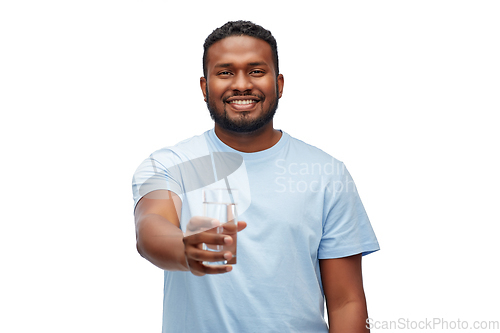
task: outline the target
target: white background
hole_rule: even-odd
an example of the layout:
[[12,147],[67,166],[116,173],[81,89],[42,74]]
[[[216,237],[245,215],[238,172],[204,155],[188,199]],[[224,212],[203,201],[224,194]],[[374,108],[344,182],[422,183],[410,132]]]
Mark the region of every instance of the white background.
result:
[[212,128],[199,86],[203,41],[212,30],[230,20],[247,19],[270,29],[278,41],[280,68],[286,80],[283,94],[274,125],[344,161],[354,178],[381,245],[381,251],[364,258],[364,278],[370,316],[379,322],[405,318],[415,321],[438,317],[450,321],[499,320],[499,261],[497,256],[499,228],[499,121],[495,114],[500,111],[500,3],[496,1],[359,1],[329,2],[215,1],[21,1],[7,0],[0,3],[0,34],[1,186],[1,236],[0,332],[160,332],[162,308],[162,272],[136,254],[130,181],[136,168],[151,152]]

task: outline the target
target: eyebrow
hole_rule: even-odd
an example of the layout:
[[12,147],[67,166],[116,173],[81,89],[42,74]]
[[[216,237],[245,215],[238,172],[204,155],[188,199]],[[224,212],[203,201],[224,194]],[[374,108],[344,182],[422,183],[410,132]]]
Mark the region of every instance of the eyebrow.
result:
[[248,66],[257,66],[268,65],[264,62],[253,62],[248,64],[250,65]]
[[224,68],[232,66],[232,64],[230,63],[224,63],[220,64],[216,64],[215,67],[218,68]]
[[[222,63],[220,64],[216,64],[215,67],[218,68],[225,68],[233,66],[233,63]],[[266,65],[267,67],[267,63],[263,62],[252,62],[247,65],[252,66],[259,66]]]

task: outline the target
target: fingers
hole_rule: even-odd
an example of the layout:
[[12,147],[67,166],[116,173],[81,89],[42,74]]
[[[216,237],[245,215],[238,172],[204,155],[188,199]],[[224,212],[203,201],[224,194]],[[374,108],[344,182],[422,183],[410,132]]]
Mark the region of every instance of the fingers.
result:
[[[192,273],[198,276],[201,276],[207,274],[217,274],[226,273],[231,271],[232,267],[227,265],[204,265],[203,262],[220,262],[226,261],[231,259],[233,255],[230,251],[207,251],[189,244],[187,244],[185,248],[185,254],[188,265]],[[225,238],[226,242],[225,243],[226,245],[232,243],[231,237],[227,236]]]
[[233,257],[233,253],[229,251],[211,251],[202,249],[202,243],[211,248],[216,249],[218,245],[227,246],[233,244],[233,239],[230,235],[243,230],[247,226],[246,222],[241,221],[236,224],[232,223],[226,223],[221,225],[219,221],[205,217],[193,217],[188,224],[185,235],[183,239],[185,250],[185,255],[188,266],[193,275],[202,276],[206,274],[220,274],[229,272],[233,269],[231,265],[204,265],[203,262],[218,262],[231,260]]
[[247,227],[247,223],[243,221],[239,221],[238,224],[238,232],[239,232],[246,228]]
[[215,262],[228,260],[232,258],[232,253],[229,251],[210,251],[202,249],[202,244],[207,244],[207,246],[214,248],[217,246],[229,245],[233,243],[232,237],[224,234],[216,233],[217,227],[204,232],[197,233],[183,238],[185,249],[185,254],[186,260],[191,271],[194,275],[201,276],[207,274],[218,274],[225,273],[231,270],[230,266],[224,265],[204,265],[203,262]]
[[194,261],[189,266],[192,273],[193,274],[197,276],[202,276],[208,274],[221,274],[230,272],[232,270],[232,266],[230,265],[204,265],[200,262]]
[[203,243],[213,245],[229,245],[233,242],[231,236],[220,233],[217,233],[216,227],[207,231],[198,233],[192,235],[186,236],[183,239],[185,246],[190,245],[196,246]]
[[205,262],[218,262],[231,259],[233,254],[229,251],[219,251],[221,252],[213,251],[208,251],[200,249],[191,249],[189,250],[188,259],[201,262],[207,261]]

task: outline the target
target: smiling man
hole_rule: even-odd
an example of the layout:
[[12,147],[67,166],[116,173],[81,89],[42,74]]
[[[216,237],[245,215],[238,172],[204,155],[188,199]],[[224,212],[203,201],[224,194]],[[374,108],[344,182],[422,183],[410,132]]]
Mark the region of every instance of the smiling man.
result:
[[[141,164],[134,175],[133,186],[138,251],[145,258],[165,271],[163,332],[298,332],[303,333],[366,332],[367,310],[362,280],[361,257],[380,248],[351,177],[342,163],[315,147],[308,145],[273,127],[273,118],[283,91],[284,79],[279,70],[276,40],[269,31],[250,22],[237,21],[227,23],[210,34],[205,41],[203,63],[204,76],[200,80],[201,89],[214,123],[214,128],[202,134],[155,152]],[[238,188],[238,265],[211,265],[205,263],[231,259],[237,254],[227,251],[216,252],[204,250],[203,245],[229,245],[236,241],[233,237],[208,231],[217,224],[203,216],[200,191],[205,188],[222,188],[232,186]],[[326,299],[329,323],[324,320],[324,303]]]
[[[211,116],[215,123],[215,132],[224,141],[220,136],[226,136],[230,140],[238,132],[238,143],[242,143],[236,149],[243,152],[249,152],[267,149],[275,144],[281,136],[281,132],[272,128],[272,120],[278,106],[278,99],[282,96],[283,84],[283,76],[277,72],[277,56],[274,57],[270,45],[264,40],[248,36],[243,35],[226,37],[211,45],[204,58],[205,77],[200,78],[201,86]],[[208,38],[205,47],[212,41]],[[242,141],[243,137],[247,138]]]
[[[278,100],[281,96],[283,88],[283,76],[277,73],[277,66],[273,60],[271,48],[264,40],[242,35],[224,38],[211,46],[205,60],[205,77],[201,77],[201,87],[211,115],[216,127],[216,131],[220,130],[239,133],[253,133],[259,129],[261,133],[272,126],[272,120],[278,105]],[[279,131],[274,131],[274,135],[279,138]]]

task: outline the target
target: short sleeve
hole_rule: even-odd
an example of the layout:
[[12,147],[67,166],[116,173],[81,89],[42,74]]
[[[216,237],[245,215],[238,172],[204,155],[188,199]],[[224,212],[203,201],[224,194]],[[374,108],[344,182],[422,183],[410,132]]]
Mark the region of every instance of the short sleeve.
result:
[[159,190],[168,190],[174,192],[182,198],[181,194],[183,193],[180,180],[177,174],[175,166],[176,162],[175,154],[169,151],[162,151],[151,154],[149,158],[145,159],[139,166],[134,174],[132,182],[132,187],[134,203],[134,209],[141,198],[152,191]]
[[342,172],[331,177],[325,192],[325,202],[323,214],[323,233],[318,252],[318,259],[340,258],[361,253],[365,255],[379,250],[379,244],[360,198],[353,180],[346,168],[342,164]]

